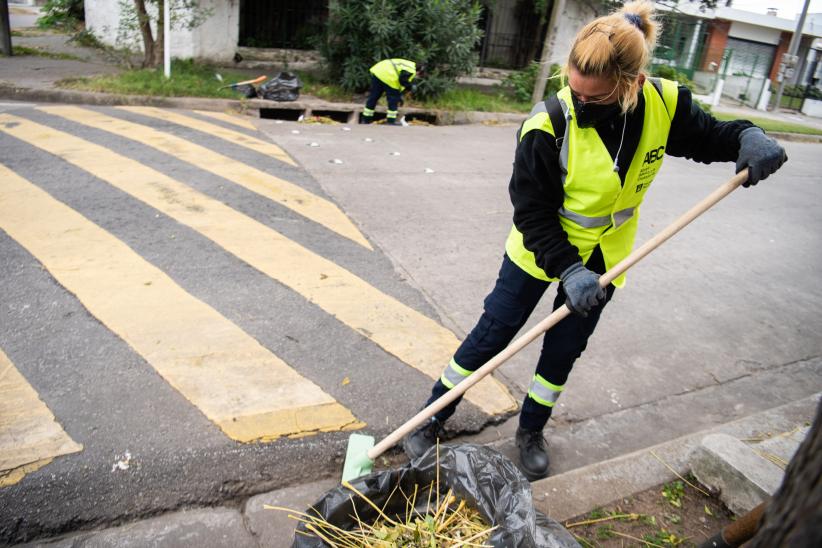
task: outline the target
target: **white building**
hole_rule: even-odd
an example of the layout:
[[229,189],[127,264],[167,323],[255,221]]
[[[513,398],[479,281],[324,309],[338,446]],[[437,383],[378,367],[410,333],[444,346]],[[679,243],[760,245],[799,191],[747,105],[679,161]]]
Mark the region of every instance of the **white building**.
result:
[[[206,59],[219,62],[230,61],[233,57],[238,45],[240,0],[199,0],[200,7],[211,13],[202,24],[192,29],[178,28],[173,30],[171,37],[171,55],[176,58],[185,58]],[[85,25],[102,43],[116,47],[129,46],[138,50],[143,47],[138,29],[126,37],[126,30],[121,24],[123,17],[118,0],[85,0]]]

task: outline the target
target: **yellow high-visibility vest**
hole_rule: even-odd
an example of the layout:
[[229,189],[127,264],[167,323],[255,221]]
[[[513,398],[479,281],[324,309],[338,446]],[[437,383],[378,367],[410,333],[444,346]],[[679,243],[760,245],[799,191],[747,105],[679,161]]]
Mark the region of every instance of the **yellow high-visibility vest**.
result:
[[416,66],[415,62],[398,58],[382,60],[370,68],[370,73],[387,85],[392,88],[401,91],[404,89],[399,80],[400,71],[405,71],[411,74],[409,81],[413,80],[416,75]]
[[[648,189],[660,168],[678,97],[678,84],[672,81],[648,78],[642,91],[645,100],[644,119],[641,137],[623,184],[614,169],[614,161],[594,128],[581,128],[577,125],[572,104],[570,88],[566,86],[556,93],[566,118],[565,135],[557,137],[546,109],[537,105],[522,127],[520,139],[530,130],[543,130],[556,137],[560,148],[559,158],[565,195],[562,206],[557,213],[571,244],[578,248],[583,264],[587,262],[597,245],[601,248],[606,268],[610,269],[629,254],[633,247],[639,216],[639,207]],[[536,265],[534,253],[524,247],[522,234],[513,226],[506,242],[506,253],[512,261],[535,278],[557,282]],[[611,282],[618,287],[623,287],[625,279],[624,274]]]

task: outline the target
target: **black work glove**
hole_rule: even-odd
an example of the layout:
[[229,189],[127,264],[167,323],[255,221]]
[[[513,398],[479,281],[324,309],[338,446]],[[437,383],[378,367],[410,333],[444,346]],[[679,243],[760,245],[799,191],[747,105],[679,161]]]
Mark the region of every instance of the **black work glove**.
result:
[[781,167],[788,158],[784,150],[774,139],[767,137],[760,127],[749,127],[741,132],[739,137],[740,143],[740,148],[736,166],[736,174],[747,167],[749,171],[748,180],[743,184],[744,188],[755,184],[764,179]]
[[587,317],[589,311],[600,302],[605,299],[606,292],[599,284],[599,275],[586,268],[581,261],[564,270],[560,276],[567,297],[566,304],[571,311],[583,317]]

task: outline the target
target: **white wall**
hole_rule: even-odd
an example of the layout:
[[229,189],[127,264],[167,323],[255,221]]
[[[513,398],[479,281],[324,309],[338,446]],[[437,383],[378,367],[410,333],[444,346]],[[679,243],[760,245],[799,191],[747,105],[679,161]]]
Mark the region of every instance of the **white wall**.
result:
[[814,117],[822,118],[822,101],[818,100],[809,99],[805,99],[802,109],[802,113],[808,115]]
[[120,16],[118,4],[117,0],[84,0],[86,29],[92,31],[97,38],[106,45],[116,46],[117,31],[119,26]]
[[191,31],[192,52],[190,57],[219,61],[228,61],[232,59],[238,46],[239,34],[239,10],[240,0],[201,0],[201,6],[214,8],[214,14],[200,26]]
[[[566,0],[564,12],[560,16],[560,20],[557,36],[554,41],[554,47],[550,55],[550,63],[558,63],[562,65],[566,62],[577,33],[584,25],[598,16],[591,8],[581,2],[574,0]],[[607,14],[604,12],[599,14],[600,16]]]
[[[232,59],[237,48],[239,32],[239,0],[200,0],[201,7],[214,10],[212,14],[201,26],[191,30],[181,29],[172,30],[171,43],[171,55],[175,58],[194,58],[215,61],[227,61]],[[86,25],[103,43],[117,47],[127,45],[138,50],[142,50],[142,42],[138,31],[133,37],[133,41],[129,44],[117,43],[120,20],[119,2],[115,0],[85,0]]]
[[778,45],[780,40],[781,32],[779,29],[767,28],[737,21],[733,21],[729,30],[729,37],[747,40],[774,45]]

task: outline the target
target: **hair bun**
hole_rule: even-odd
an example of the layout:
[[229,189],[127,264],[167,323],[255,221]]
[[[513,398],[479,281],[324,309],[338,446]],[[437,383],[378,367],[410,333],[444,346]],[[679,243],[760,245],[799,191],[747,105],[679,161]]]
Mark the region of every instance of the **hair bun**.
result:
[[645,31],[643,22],[641,16],[637,14],[633,13],[625,13],[624,15],[625,19],[644,33]]

